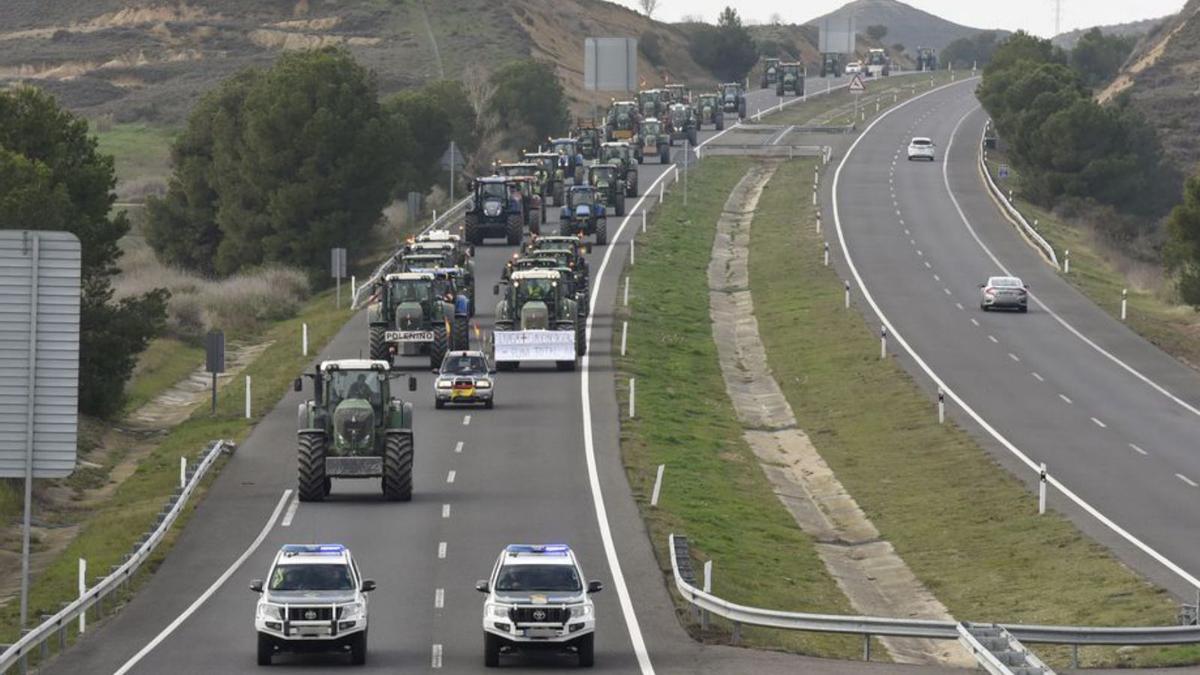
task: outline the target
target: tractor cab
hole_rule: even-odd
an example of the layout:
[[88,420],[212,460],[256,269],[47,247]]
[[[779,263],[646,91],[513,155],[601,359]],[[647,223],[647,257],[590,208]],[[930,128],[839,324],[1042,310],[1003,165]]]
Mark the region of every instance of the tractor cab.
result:
[[668,94],[670,103],[690,103],[690,94],[685,84],[667,84],[664,88]]

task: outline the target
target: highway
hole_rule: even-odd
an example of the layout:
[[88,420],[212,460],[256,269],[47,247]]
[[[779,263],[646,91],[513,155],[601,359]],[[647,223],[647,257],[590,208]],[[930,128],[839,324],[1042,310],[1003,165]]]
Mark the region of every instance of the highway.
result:
[[[696,644],[681,628],[625,477],[619,450],[619,425],[610,354],[612,308],[640,200],[629,199],[630,225],[619,231],[622,219],[609,219],[610,247],[596,247],[590,257],[594,301],[586,368],[573,374],[530,368],[500,375],[495,409],[434,409],[427,359],[400,359],[420,381],[414,400],[416,451],[413,502],[402,504],[383,502],[376,481],[336,481],[326,503],[296,503],[296,406],[311,392],[287,394],[238,448],[160,566],[126,608],[49,666],[49,673],[255,673],[254,597],[246,583],[264,576],[275,552],[283,543],[338,542],[351,547],[365,576],[378,582],[371,604],[368,671],[426,670],[458,673],[482,671],[481,596],[473,588],[508,542],[567,542],[575,549],[589,578],[602,580],[607,588],[597,596],[596,670],[615,673],[785,673],[803,664],[813,672],[862,673],[863,664],[818,661],[786,655]],[[513,249],[494,240],[477,248],[476,269],[480,297],[476,322],[490,328],[494,303],[490,290]],[[316,360],[358,356],[367,347],[364,311],[342,329]],[[575,667],[574,657],[502,658],[514,670]],[[277,657],[276,663],[307,670],[326,670],[343,659],[318,655]],[[645,195],[671,167],[649,162],[640,167],[640,190]],[[751,105],[766,107],[778,101],[763,90],[751,94]],[[871,672],[929,672],[882,664]]]
[[[865,288],[875,306],[866,312],[877,327],[876,308],[892,325],[891,349],[923,385],[933,386],[925,368],[938,375],[976,414],[956,414],[1006,466],[1031,483],[1036,473],[1016,459],[1012,447],[1021,450],[1035,465],[1045,461],[1052,476],[1145,545],[1137,547],[1052,490],[1050,505],[1064,509],[1088,532],[1113,547],[1126,561],[1182,598],[1194,599],[1196,588],[1183,578],[1200,572],[1200,553],[1192,539],[1200,522],[1195,506],[1200,496],[1200,377],[1141,338],[1073,289],[1026,243],[988,197],[976,166],[984,115],[972,93],[977,79],[939,89],[885,116],[864,132],[826,188],[837,208],[826,208],[843,253],[854,263],[848,277],[857,301]],[[978,287],[989,275],[1019,275],[1032,288],[1029,314],[980,311]],[[938,146],[937,162],[907,162],[904,148],[912,136],[930,136]],[[922,359],[920,364],[897,343],[898,335]],[[1152,560],[1150,548],[1169,560]]]

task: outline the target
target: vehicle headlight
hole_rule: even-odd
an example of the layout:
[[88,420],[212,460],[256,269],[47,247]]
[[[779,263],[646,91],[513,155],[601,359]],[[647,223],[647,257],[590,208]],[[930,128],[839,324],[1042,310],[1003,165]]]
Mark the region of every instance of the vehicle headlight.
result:
[[593,604],[582,604],[570,607],[570,615],[572,619],[585,618],[591,616],[593,609]]
[[479,389],[490,389],[492,385],[490,380],[481,379],[476,381],[475,387]]
[[507,618],[509,615],[509,611],[510,607],[508,605],[488,603],[485,608],[485,615],[496,618]]
[[452,382],[448,380],[438,379],[435,386],[439,389],[450,389],[452,386]]
[[257,612],[259,616],[264,619],[280,621],[283,620],[283,606],[275,605],[263,602],[259,602],[257,606]]
[[357,601],[353,603],[341,606],[341,614],[339,620],[344,621],[358,620],[365,617],[366,609],[365,603],[361,601]]

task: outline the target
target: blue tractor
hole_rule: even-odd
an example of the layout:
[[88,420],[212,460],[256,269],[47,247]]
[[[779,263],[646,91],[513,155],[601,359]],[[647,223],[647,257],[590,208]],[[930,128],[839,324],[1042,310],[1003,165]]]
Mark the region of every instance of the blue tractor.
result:
[[581,236],[595,234],[595,244],[605,245],[607,241],[606,209],[603,196],[592,185],[577,185],[570,188],[560,214],[560,236]]

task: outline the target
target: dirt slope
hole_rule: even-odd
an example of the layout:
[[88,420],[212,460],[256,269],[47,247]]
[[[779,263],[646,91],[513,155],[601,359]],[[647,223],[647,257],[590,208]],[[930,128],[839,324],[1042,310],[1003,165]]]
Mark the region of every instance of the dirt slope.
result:
[[1113,83],[1098,95],[1101,101],[1108,101],[1120,95],[1128,95],[1135,106],[1141,110],[1158,130],[1169,159],[1179,168],[1189,174],[1195,171],[1200,160],[1200,48],[1200,0],[1190,0],[1183,10],[1145,38]]
[[889,28],[883,42],[889,45],[901,42],[911,54],[918,46],[933,47],[940,50],[957,39],[971,37],[982,30],[954,23],[896,0],[855,0],[828,14],[813,20],[809,24],[819,24],[825,17],[836,18],[855,16],[857,32],[865,36],[867,27],[873,25],[884,25]]
[[329,45],[343,45],[377,73],[383,92],[391,92],[439,77],[457,78],[468,72],[487,71],[507,61],[532,55],[555,62],[571,96],[585,109],[588,103],[607,101],[607,95],[586,94],[582,88],[583,40],[589,36],[658,36],[662,57],[657,64],[641,58],[641,75],[650,86],[671,79],[701,82],[713,79],[688,56],[685,34],[675,27],[651,21],[623,7],[598,0],[409,0],[401,3],[372,0],[101,0],[5,0],[0,3],[0,82],[31,81],[55,93],[70,107],[92,117],[111,114],[118,120],[178,124],[202,93],[241,68],[268,65],[281,51]]

